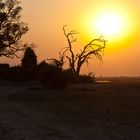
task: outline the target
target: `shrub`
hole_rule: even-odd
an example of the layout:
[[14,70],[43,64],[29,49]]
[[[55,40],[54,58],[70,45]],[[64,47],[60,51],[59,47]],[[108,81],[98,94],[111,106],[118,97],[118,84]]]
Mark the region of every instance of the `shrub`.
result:
[[6,79],[7,77],[7,76],[9,69],[9,64],[0,64],[0,78]]
[[64,72],[67,78],[69,83],[93,83],[95,80],[95,78],[93,74],[91,73],[90,73],[87,75],[82,75],[76,76],[72,71],[68,69],[69,70],[65,70]]
[[31,47],[27,47],[25,51],[24,56],[22,60],[22,67],[26,69],[30,69],[35,66],[37,65],[37,59],[33,49]]
[[21,66],[13,66],[15,67],[10,67],[10,69],[9,69],[7,78],[10,80],[17,81],[23,81],[24,76],[21,71]]
[[68,84],[66,76],[63,72],[62,69],[55,67],[57,66],[51,65],[45,62],[41,62],[38,66],[37,70],[38,72],[38,76],[42,84],[47,88],[57,89],[61,89],[66,88],[67,84]]
[[81,83],[91,83],[95,82],[95,78],[94,75],[89,75],[91,74],[87,75],[80,75],[78,78],[78,82]]
[[33,69],[31,70],[33,71],[28,71],[27,69],[23,69],[23,67],[19,66],[13,66],[15,67],[10,67],[7,73],[7,75],[6,79],[7,79],[20,82],[24,82],[32,80],[35,80],[36,78],[37,77],[33,75],[35,75]]
[[[22,64],[20,73],[21,75],[22,76],[23,76],[25,81],[33,80],[37,79],[36,74],[37,60],[36,54],[35,53],[33,49],[32,48],[31,49],[32,45],[31,43],[31,45],[26,44],[26,48],[27,47],[25,51],[24,56],[22,60]],[[30,48],[29,46],[30,46],[31,46]]]

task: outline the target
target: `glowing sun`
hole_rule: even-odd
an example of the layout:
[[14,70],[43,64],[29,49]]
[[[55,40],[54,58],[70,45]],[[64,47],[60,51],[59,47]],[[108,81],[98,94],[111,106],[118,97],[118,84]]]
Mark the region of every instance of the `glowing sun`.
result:
[[99,15],[95,22],[95,27],[96,31],[105,36],[110,36],[108,37],[112,36],[110,37],[116,36],[120,34],[121,34],[121,33],[123,29],[124,23],[122,18],[120,18],[122,17],[118,15],[113,13],[105,13],[100,15]]
[[[83,22],[81,25],[81,31],[83,34],[83,38],[85,38],[85,40],[89,40],[93,38],[93,37],[97,38],[95,37],[103,36],[108,42],[109,46],[111,46],[110,48],[114,49],[115,47],[118,48],[122,48],[124,45],[121,44],[126,44],[127,47],[129,43],[131,39],[132,40],[131,38],[134,38],[135,32],[135,28],[137,25],[137,23],[135,17],[129,10],[116,7],[106,8],[100,7],[102,8],[95,9],[95,11],[92,11],[90,10],[85,14]],[[82,23],[82,19],[81,22]],[[86,34],[85,32],[86,30]]]

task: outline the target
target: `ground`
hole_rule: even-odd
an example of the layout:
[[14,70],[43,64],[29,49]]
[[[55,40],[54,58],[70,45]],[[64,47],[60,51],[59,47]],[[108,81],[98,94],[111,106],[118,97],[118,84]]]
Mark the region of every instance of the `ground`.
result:
[[106,79],[112,82],[89,84],[73,84],[69,85],[67,89],[63,90],[49,90],[42,87],[39,83],[35,82],[22,83],[0,80],[0,140],[139,140],[140,138],[140,78],[110,78]]

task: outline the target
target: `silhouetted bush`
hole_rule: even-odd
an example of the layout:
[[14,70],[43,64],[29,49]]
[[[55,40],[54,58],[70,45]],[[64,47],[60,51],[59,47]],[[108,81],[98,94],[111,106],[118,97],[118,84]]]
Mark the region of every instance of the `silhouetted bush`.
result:
[[24,56],[22,60],[22,67],[26,69],[30,69],[35,66],[37,65],[37,60],[36,55],[34,51],[31,47],[27,47],[25,51]]
[[92,83],[96,80],[95,79],[94,75],[90,73],[87,75],[82,75],[76,76],[72,71],[68,69],[69,70],[65,70],[64,72],[67,78],[69,83]]
[[21,81],[24,81],[35,80],[37,79],[36,72],[37,63],[37,59],[36,55],[34,51],[31,47],[25,46],[27,47],[24,54],[24,57],[23,57],[21,66],[18,71],[18,74],[21,74],[18,76],[22,78],[18,78],[17,76],[17,79],[21,79]]
[[21,66],[13,66],[15,67],[10,67],[8,72],[7,79],[15,81],[23,81],[24,76],[21,71],[22,71]]
[[94,76],[89,74],[90,75],[81,75],[78,77],[78,81],[76,82],[83,83],[91,83],[95,82],[95,77]]
[[9,69],[9,64],[0,64],[0,78],[1,78],[5,79],[7,76]]
[[32,71],[29,71],[25,69],[22,68],[24,67],[18,66],[13,66],[15,67],[10,67],[5,78],[6,79],[20,82],[24,82],[32,80],[36,80],[37,79],[36,76],[33,75],[35,75],[32,68]]
[[68,84],[66,76],[63,72],[62,69],[55,67],[57,66],[51,65],[49,64],[44,61],[39,64],[37,69],[38,73],[38,77],[42,84],[47,88],[57,89],[61,89],[66,88],[67,84]]
[[64,70],[63,72],[66,76],[69,83],[72,83],[76,81],[76,77],[71,70],[67,69],[68,70]]
[[41,81],[42,77],[41,76],[43,75],[44,71],[46,71],[47,68],[48,70],[49,64],[44,61],[43,61],[37,65],[36,70],[36,75],[38,80]]

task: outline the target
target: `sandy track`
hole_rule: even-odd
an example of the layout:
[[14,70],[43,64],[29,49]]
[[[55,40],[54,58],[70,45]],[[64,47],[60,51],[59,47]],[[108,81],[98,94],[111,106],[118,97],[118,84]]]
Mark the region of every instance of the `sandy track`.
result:
[[[59,139],[63,140],[75,139],[75,138],[67,134],[68,135],[64,134],[63,133],[60,129],[55,129],[55,125],[54,127],[52,122],[50,127],[49,115],[48,118],[43,114],[39,112],[35,112],[26,108],[23,107],[23,106],[13,103],[15,104],[8,102],[3,102],[1,103],[0,104],[0,127],[1,131],[5,132],[0,137],[5,140],[43,140],[48,139],[46,140]],[[49,123],[46,123],[47,122]]]
[[[135,140],[139,140],[140,136],[140,104],[140,83],[136,84],[122,85],[118,84],[110,85],[92,85],[88,85],[88,88],[82,86],[71,89],[71,88],[64,91],[59,92],[55,90],[51,90],[39,89],[33,87],[34,85],[25,84],[19,85],[11,83],[7,85],[8,84],[3,83],[0,89],[0,140],[66,140],[94,140],[122,140],[126,139]],[[11,94],[10,98],[6,98],[3,96]]]
[[20,104],[6,99],[5,97],[8,95],[22,91],[23,92],[27,90],[25,89],[29,87],[29,85],[28,84],[22,85],[16,83],[8,82],[8,83],[0,81],[0,140],[59,140],[59,139],[63,140],[67,140],[76,139],[70,134],[63,134],[66,133],[62,131],[57,124],[53,123],[51,119],[52,116],[43,114],[42,112],[38,111],[34,111],[26,106],[26,107]]

